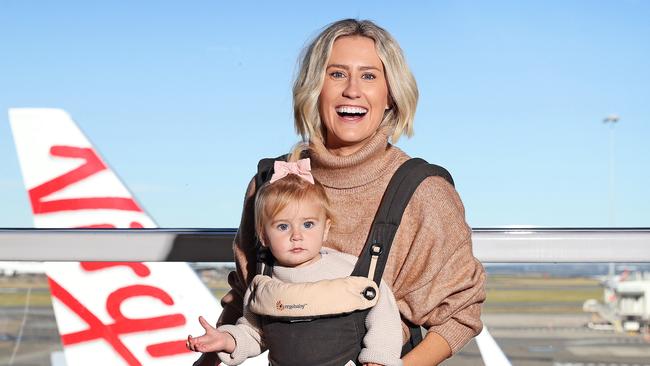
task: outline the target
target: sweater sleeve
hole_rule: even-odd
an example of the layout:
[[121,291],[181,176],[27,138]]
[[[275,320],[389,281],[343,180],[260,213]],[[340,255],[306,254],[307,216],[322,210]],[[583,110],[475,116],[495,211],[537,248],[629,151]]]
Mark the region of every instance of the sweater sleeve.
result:
[[359,356],[360,363],[375,363],[387,366],[402,366],[403,364],[400,358],[402,346],[401,327],[401,321],[398,308],[393,293],[382,279],[379,290],[379,297],[377,303],[369,312],[365,321],[367,332],[363,340],[364,346]]
[[[393,286],[399,307],[403,316],[414,324],[423,326],[430,331],[437,333],[447,341],[453,353],[457,352],[473,337],[479,333],[482,328],[480,317],[481,304],[485,299],[485,273],[483,267],[472,254],[471,230],[465,221],[463,205],[455,189],[441,177],[429,177],[418,187],[404,215],[407,220],[404,232],[398,234],[413,238],[401,264]],[[405,224],[403,219],[401,227]]]
[[[218,352],[219,359],[226,365],[238,365],[242,363],[248,358],[256,356],[262,353],[264,348],[259,320],[258,316],[254,314],[246,307],[244,310],[244,315],[238,319],[236,325],[232,325],[228,324],[220,326],[218,330],[229,333],[235,339],[236,347],[232,353]],[[243,303],[247,303],[251,292],[247,290]]]
[[231,272],[228,277],[228,283],[232,289],[221,299],[221,303],[223,310],[217,324],[234,324],[242,316],[243,308],[243,298],[247,285],[255,274],[256,257],[254,219],[255,181],[254,176],[248,186],[245,197],[240,224],[236,235],[233,242],[233,249],[236,271]]

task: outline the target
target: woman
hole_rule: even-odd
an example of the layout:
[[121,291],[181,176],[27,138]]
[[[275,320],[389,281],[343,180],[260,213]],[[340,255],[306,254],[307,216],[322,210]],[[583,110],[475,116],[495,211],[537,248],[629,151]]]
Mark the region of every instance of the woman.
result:
[[[393,173],[409,157],[392,144],[403,134],[411,135],[418,95],[417,86],[397,43],[386,31],[371,22],[348,19],[330,24],[306,49],[294,87],[294,113],[296,130],[308,144],[313,176],[324,185],[338,220],[331,228],[325,246],[359,256],[383,193]],[[429,329],[423,342],[403,358],[405,365],[435,365],[452,355],[481,330],[480,306],[484,299],[484,269],[472,255],[471,231],[464,219],[464,209],[456,190],[441,177],[429,177],[419,186],[407,207],[396,235],[383,278],[392,287],[403,319]],[[234,243],[234,250],[237,268],[228,278],[233,289],[221,300],[224,309],[219,323],[232,324],[242,313],[242,296],[247,284],[255,274],[255,246],[253,217],[254,181],[248,187],[241,224]],[[408,334],[403,324],[405,341]]]

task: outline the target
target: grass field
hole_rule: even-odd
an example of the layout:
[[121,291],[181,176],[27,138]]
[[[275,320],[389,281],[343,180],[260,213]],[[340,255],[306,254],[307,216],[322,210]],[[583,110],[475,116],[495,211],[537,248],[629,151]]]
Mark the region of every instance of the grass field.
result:
[[47,281],[46,276],[34,276],[30,275],[28,276],[4,277],[0,277],[0,307],[24,307],[29,299],[29,307],[51,307],[51,298]]
[[[582,313],[582,305],[584,301],[591,298],[600,299],[602,295],[602,289],[597,280],[585,278],[559,278],[535,276],[502,276],[494,275],[489,277],[487,287],[487,299],[483,311],[487,313],[519,312],[530,313]],[[29,307],[51,307],[51,301],[47,282],[44,276],[30,276],[28,277],[8,277],[0,278],[0,307],[23,307],[27,299],[27,289],[31,288]],[[216,298],[220,299],[228,291],[228,285],[224,279],[206,278],[206,283]]]
[[495,275],[490,275],[488,278],[488,288],[499,288],[524,286],[537,287],[574,287],[578,286],[593,287],[599,287],[599,281],[594,279],[578,277],[573,278],[555,277],[533,276]]
[[585,278],[559,278],[536,276],[489,276],[487,287],[487,299],[483,309],[484,313],[502,313],[506,312],[527,313],[581,313],[584,301],[591,298],[602,299],[602,288],[597,280]]

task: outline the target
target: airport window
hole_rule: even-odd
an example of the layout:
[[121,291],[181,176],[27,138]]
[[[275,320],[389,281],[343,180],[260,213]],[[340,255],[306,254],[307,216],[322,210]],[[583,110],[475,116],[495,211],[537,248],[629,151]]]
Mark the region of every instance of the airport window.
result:
[[[498,365],[557,366],[650,365],[650,214],[650,169],[648,87],[650,80],[650,1],[588,2],[537,1],[437,2],[386,7],[367,2],[273,2],[269,3],[200,1],[188,3],[108,2],[0,3],[0,202],[0,365],[85,366],[88,355],[110,355],[107,359],[129,365],[192,363],[182,336],[202,331],[195,318],[203,312],[214,323],[220,314],[219,300],[229,288],[227,276],[233,269],[232,239],[241,222],[245,194],[261,159],[286,154],[301,140],[294,125],[293,84],[305,46],[328,22],[351,17],[372,20],[389,31],[398,42],[418,85],[413,137],[402,136],[394,145],[410,156],[443,166],[452,174],[468,227],[473,229],[474,253],[485,265],[489,276],[482,318],[490,335],[470,342],[446,366],[478,365],[494,349]],[[357,119],[366,106],[352,105],[334,110],[340,118]],[[100,297],[94,286],[103,285]]]

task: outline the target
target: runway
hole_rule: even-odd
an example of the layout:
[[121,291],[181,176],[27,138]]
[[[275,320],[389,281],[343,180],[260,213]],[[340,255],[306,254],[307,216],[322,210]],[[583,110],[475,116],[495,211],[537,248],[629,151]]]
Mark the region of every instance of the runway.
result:
[[57,330],[53,309],[49,307],[29,308],[26,318],[24,315],[24,307],[10,307],[0,308],[0,365],[31,366],[51,366],[50,353],[63,350],[62,348]]
[[[612,332],[592,330],[584,326],[590,317],[580,314],[559,316],[554,314],[544,316],[525,314],[486,314],[483,319],[488,328],[511,361],[513,365],[534,366],[650,366],[650,344],[639,335],[616,334]],[[0,365],[10,365],[10,360],[13,353],[13,365],[18,366],[50,365],[50,353],[61,349],[56,329],[52,308],[36,308],[30,309],[21,338],[20,343],[17,347],[17,336],[23,317],[23,308],[0,308]],[[483,365],[476,343],[472,341],[458,354],[442,364],[446,366],[456,366]]]
[[[618,334],[611,331],[593,330],[584,326],[590,321],[590,315],[586,314],[484,314],[482,319],[513,365],[520,366],[650,366],[650,343],[639,334]],[[483,365],[476,344],[473,340],[458,354],[442,364],[446,366],[458,366]]]
[[[488,288],[488,302],[484,308],[483,321],[514,366],[650,366],[650,343],[640,334],[621,334],[608,331],[591,329],[585,326],[591,319],[590,315],[581,312],[576,304],[551,299],[538,309],[527,305],[520,295],[515,302],[502,302],[496,306],[488,304],[495,299],[496,288]],[[56,327],[55,319],[44,278],[24,280],[3,278],[0,282],[0,356],[0,365],[23,366],[51,366],[50,353],[62,350]],[[477,345],[473,340],[451,359],[444,362],[444,366],[474,366],[483,364]],[[223,286],[222,275],[219,281],[204,280],[216,292],[220,291],[215,285]],[[30,293],[30,305],[25,307],[26,292]],[[540,289],[532,286],[526,290],[535,291]]]

